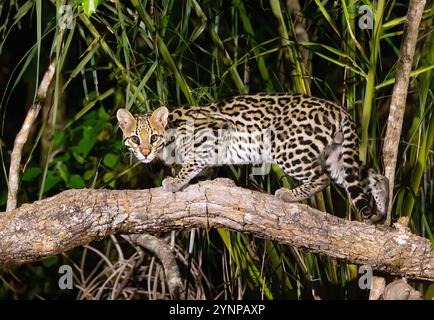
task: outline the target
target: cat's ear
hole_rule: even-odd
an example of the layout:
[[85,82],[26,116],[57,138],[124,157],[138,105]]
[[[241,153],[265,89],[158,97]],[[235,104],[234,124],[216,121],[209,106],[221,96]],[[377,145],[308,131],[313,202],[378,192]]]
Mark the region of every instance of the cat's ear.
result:
[[133,131],[136,125],[136,121],[132,114],[128,111],[127,110],[122,108],[117,111],[117,118],[121,129],[124,133],[128,134],[132,131]]
[[169,112],[167,108],[163,106],[154,111],[149,120],[154,126],[160,126],[163,128],[165,128],[167,124],[168,120]]

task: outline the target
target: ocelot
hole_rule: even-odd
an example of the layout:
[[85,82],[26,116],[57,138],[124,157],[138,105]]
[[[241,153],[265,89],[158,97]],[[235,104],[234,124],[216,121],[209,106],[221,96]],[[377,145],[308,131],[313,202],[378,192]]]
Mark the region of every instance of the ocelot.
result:
[[330,181],[345,189],[352,202],[366,222],[376,222],[383,218],[387,210],[388,200],[388,182],[385,177],[362,165],[358,156],[358,137],[356,127],[350,116],[343,108],[332,102],[319,98],[298,94],[282,94],[276,93],[238,96],[224,99],[202,106],[183,106],[170,112],[164,105],[150,114],[141,114],[133,115],[125,109],[118,110],[117,117],[120,127],[123,132],[123,142],[139,161],[147,163],[158,157],[170,165],[174,163],[181,164],[182,168],[175,177],[166,177],[162,184],[166,191],[175,192],[183,188],[205,168],[218,165],[275,163],[289,176],[299,181],[300,185],[292,189],[280,188],[274,194],[283,201],[294,202],[309,198],[329,185]]

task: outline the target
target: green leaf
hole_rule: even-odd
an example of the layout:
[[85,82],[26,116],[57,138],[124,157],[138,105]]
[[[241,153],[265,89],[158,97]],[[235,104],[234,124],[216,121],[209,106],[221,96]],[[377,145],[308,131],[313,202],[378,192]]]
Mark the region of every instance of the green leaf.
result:
[[79,158],[85,158],[93,148],[96,143],[97,142],[96,137],[95,127],[87,127],[83,129],[83,135],[79,142],[76,146],[72,147],[72,150],[76,153],[75,156],[79,155]]
[[0,193],[0,206],[2,206],[6,204],[7,200],[7,195],[8,193],[6,189],[5,189],[1,192]]
[[44,189],[43,191],[44,193],[49,191],[61,181],[61,178],[54,172],[50,170],[47,173],[47,175],[45,181]]
[[106,111],[102,105],[101,106],[98,110],[98,117],[103,120],[107,120],[106,121],[110,120],[110,116]]
[[63,86],[64,91],[71,81],[80,73],[94,56],[97,51],[100,47],[100,45],[97,38],[89,45],[89,47],[85,50],[85,54],[87,51],[87,54],[83,57],[78,65],[74,68],[70,74],[69,78],[65,83]]
[[83,179],[80,175],[76,174],[72,175],[71,176],[67,185],[68,188],[78,189],[85,188],[85,183]]
[[81,3],[85,13],[89,17],[95,12],[99,4],[99,0],[83,0]]
[[59,259],[58,256],[53,256],[43,260],[42,263],[44,266],[48,268],[54,265],[58,264]]
[[56,167],[58,173],[64,182],[67,183],[69,179],[69,172],[68,168],[65,164],[61,164],[61,165]]
[[105,174],[104,174],[103,178],[103,182],[106,183],[108,182],[115,177],[115,174],[113,172],[109,172]]
[[434,299],[434,284],[431,284],[426,291],[425,296],[425,300],[430,300]]
[[66,124],[64,128],[65,129],[69,128],[72,124],[83,116],[83,115],[88,114],[89,110],[90,110],[95,106],[97,102],[102,101],[116,92],[114,88],[110,88],[105,92],[101,94],[95,99],[91,101],[87,104],[75,115],[74,115],[73,119]]
[[94,171],[96,170],[88,170],[86,171],[85,171],[83,175],[83,179],[87,181],[93,179],[93,176],[94,178],[96,172]]
[[119,155],[111,153],[109,153],[105,155],[103,159],[103,164],[108,167],[108,168],[113,169],[115,168],[119,160]]
[[42,173],[42,169],[38,167],[28,167],[24,172],[22,176],[22,181],[27,182],[34,180],[37,177]]
[[62,162],[68,162],[71,158],[71,153],[69,152],[65,152],[65,153],[61,155],[54,158],[52,159],[53,163]]
[[323,15],[334,31],[340,38],[341,36],[333,20],[326,9],[323,4],[320,0],[315,0],[315,2]]
[[61,131],[59,132],[54,133],[53,138],[53,147],[59,146],[64,140],[65,139],[65,135],[64,132]]
[[104,174],[103,178],[103,182],[107,184],[107,186],[112,187],[110,188],[115,188],[116,182],[115,178],[116,176],[114,172],[109,172],[105,174]]
[[174,61],[171,54],[163,40],[159,37],[157,35],[157,42],[159,50],[161,54],[161,55],[171,71],[173,72],[182,92],[183,92],[185,96],[190,104],[194,104],[194,102],[193,98],[191,94],[191,89],[188,84],[183,75],[179,70]]
[[16,14],[15,13],[14,20],[18,21],[19,20],[24,16],[26,15],[30,8],[31,9],[33,7],[34,3],[33,1],[28,1],[23,5],[21,5],[21,6]]

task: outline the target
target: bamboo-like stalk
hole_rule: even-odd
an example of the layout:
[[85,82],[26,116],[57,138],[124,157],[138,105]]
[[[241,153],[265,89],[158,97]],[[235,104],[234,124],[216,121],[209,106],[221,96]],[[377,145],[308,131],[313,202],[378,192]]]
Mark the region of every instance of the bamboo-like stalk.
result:
[[290,73],[293,79],[297,92],[306,94],[310,94],[310,89],[308,84],[304,77],[304,73],[303,66],[294,54],[292,46],[290,46],[289,35],[285,22],[281,8],[279,0],[270,0],[270,4],[272,11],[276,18],[278,22],[278,30],[281,36],[281,41],[283,46],[285,50],[285,54],[287,59],[290,64]]
[[366,163],[367,159],[367,153],[369,141],[369,125],[370,123],[375,93],[376,71],[378,58],[380,51],[380,46],[382,27],[383,16],[385,5],[385,0],[379,0],[375,9],[374,22],[373,20],[374,25],[373,36],[370,42],[370,56],[363,100],[363,106],[361,124],[361,130],[360,151],[359,153],[361,162]]

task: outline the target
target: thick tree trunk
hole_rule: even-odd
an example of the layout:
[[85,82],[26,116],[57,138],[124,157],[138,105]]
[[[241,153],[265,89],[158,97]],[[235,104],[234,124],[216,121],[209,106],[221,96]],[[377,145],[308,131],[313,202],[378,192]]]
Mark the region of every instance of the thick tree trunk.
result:
[[374,269],[409,278],[434,281],[434,258],[430,240],[411,234],[407,228],[396,228],[368,225],[354,221],[347,221],[301,204],[284,203],[270,195],[234,186],[232,180],[218,179],[189,186],[186,190],[172,194],[165,192],[160,188],[145,190],[69,190],[47,199],[30,204],[25,204],[9,213],[0,215],[0,264],[19,264],[38,260],[115,233],[129,233],[158,232],[199,227],[204,228],[222,227],[277,241],[288,245],[300,247],[348,262],[370,266]]

